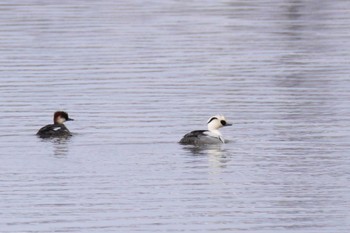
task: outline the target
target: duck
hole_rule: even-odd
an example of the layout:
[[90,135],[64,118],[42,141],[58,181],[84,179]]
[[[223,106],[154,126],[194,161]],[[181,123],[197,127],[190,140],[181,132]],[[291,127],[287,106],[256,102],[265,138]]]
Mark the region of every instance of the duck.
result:
[[183,136],[179,143],[185,145],[193,145],[214,144],[221,144],[225,143],[225,140],[223,136],[219,130],[220,128],[228,126],[232,126],[232,124],[227,122],[226,118],[222,115],[217,115],[210,117],[207,123],[208,130],[198,130],[192,131],[188,133]]
[[64,137],[68,137],[72,136],[71,132],[68,129],[64,124],[64,122],[68,121],[72,121],[75,119],[69,118],[69,117],[68,113],[64,111],[56,111],[54,114],[53,119],[54,123],[52,124],[47,125],[39,129],[36,135],[40,137],[41,138],[51,138]]

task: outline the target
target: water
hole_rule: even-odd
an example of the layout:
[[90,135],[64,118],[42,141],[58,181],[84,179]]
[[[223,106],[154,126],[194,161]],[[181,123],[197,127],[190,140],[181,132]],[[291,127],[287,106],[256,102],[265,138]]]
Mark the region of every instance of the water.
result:
[[[279,1],[275,0],[253,1],[110,1],[5,1],[0,2],[0,97],[1,101],[0,142],[0,232],[309,232],[350,232],[350,180],[349,167],[350,129],[350,67],[349,1]],[[224,137],[229,140],[228,144],[203,148],[184,147],[177,143],[184,134],[194,129],[205,129],[207,118],[219,112],[235,125],[222,130]],[[40,127],[51,122],[53,111],[65,109],[75,121],[65,124],[76,135],[68,140],[41,140],[34,135]]]

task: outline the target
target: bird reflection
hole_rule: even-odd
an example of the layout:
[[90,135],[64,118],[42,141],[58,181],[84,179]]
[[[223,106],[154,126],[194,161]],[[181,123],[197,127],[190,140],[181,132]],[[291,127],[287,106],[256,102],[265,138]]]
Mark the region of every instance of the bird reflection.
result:
[[191,155],[196,156],[207,156],[210,167],[215,169],[219,168],[223,168],[227,165],[225,165],[228,161],[226,154],[227,154],[226,150],[224,148],[224,144],[211,144],[211,145],[191,146],[184,146],[183,149],[189,152],[190,152]]
[[210,144],[206,145],[194,146],[191,145],[182,147],[186,150],[190,152],[194,155],[214,155],[219,156],[223,154],[222,145],[220,144]]
[[54,138],[42,139],[43,142],[50,143],[53,147],[53,155],[58,158],[66,157],[68,153],[69,149],[68,146],[71,139],[71,137],[62,137],[58,138]]
[[53,148],[54,156],[59,158],[60,157],[65,157],[68,153],[68,144],[71,138],[72,137],[68,137],[64,138],[57,138],[53,139]]

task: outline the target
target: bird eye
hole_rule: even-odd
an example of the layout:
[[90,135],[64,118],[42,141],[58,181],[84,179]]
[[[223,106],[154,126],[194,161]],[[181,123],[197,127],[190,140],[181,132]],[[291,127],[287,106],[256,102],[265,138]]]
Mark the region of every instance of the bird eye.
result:
[[227,125],[226,124],[226,121],[224,120],[222,120],[220,121],[223,126]]

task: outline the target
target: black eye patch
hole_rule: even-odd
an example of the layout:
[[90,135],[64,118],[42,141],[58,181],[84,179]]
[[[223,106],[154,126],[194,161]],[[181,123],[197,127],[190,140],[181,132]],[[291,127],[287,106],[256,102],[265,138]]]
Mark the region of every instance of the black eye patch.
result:
[[226,121],[224,120],[222,120],[220,121],[223,126],[227,125],[226,124]]

